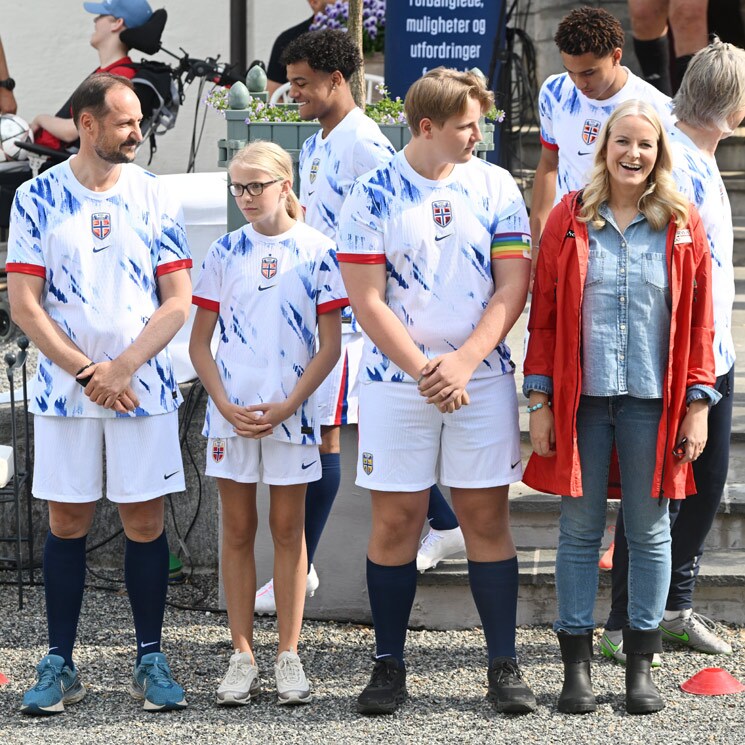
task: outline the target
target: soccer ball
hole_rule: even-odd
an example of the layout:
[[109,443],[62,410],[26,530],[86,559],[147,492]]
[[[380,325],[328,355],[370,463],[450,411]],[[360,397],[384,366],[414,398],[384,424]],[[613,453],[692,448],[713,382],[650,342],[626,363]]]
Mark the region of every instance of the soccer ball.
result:
[[17,115],[11,114],[2,114],[0,117],[0,162],[23,160],[28,158],[28,151],[18,147],[15,141],[33,142],[33,134],[27,122]]

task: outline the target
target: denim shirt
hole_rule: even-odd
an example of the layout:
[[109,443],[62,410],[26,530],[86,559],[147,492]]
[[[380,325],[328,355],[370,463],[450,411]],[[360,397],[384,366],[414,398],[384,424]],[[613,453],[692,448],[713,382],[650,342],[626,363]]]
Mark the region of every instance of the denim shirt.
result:
[[666,258],[666,229],[654,231],[642,214],[637,214],[623,233],[617,226],[611,210],[605,204],[598,210],[607,223],[599,229],[588,224],[589,256],[582,303],[582,394],[593,396],[630,395],[637,398],[662,398],[668,356],[671,312],[671,299]]
[[[604,204],[598,210],[607,223],[599,230],[588,223],[588,240],[589,256],[582,303],[582,394],[592,396],[630,395],[639,398],[662,398],[666,377],[671,315],[671,300],[666,253],[666,229],[655,231],[640,212],[622,233],[617,226],[611,210]],[[543,375],[528,375],[522,388],[527,397],[532,389],[552,395],[552,380]],[[706,397],[712,405],[720,399],[717,392],[707,386],[695,385],[687,390],[686,403]]]

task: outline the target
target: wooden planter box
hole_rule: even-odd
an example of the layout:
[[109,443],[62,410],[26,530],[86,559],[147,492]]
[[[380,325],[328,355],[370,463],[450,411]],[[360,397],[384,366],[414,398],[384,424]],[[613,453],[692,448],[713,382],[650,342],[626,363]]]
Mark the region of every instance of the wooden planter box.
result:
[[[259,139],[275,142],[285,149],[292,156],[296,193],[299,189],[299,156],[303,143],[320,128],[319,122],[287,122],[245,123],[247,110],[226,110],[225,114],[227,123],[227,138],[218,140],[218,166],[227,167],[234,154],[248,142]],[[412,137],[408,125],[396,124],[394,125],[380,125],[380,129],[397,151],[403,148]],[[480,157],[485,158],[486,152],[494,148],[493,140],[494,126],[482,120],[481,127],[484,141],[478,144],[475,150]],[[233,198],[228,193],[228,229],[232,231],[244,224],[245,220],[236,206]]]

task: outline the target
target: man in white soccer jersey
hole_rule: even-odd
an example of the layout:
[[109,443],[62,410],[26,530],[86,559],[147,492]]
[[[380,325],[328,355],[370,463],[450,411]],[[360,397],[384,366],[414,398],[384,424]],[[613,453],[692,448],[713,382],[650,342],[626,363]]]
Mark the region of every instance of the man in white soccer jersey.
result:
[[16,193],[11,219],[7,264],[10,304],[15,321],[39,348],[38,367],[31,394],[35,449],[33,495],[48,502],[50,528],[44,548],[43,569],[50,650],[37,665],[38,681],[23,697],[22,712],[39,715],[59,713],[86,694],[72,656],[83,595],[86,564],[86,540],[103,484],[102,454],[105,443],[107,497],[116,503],[125,533],[125,582],[134,618],[138,654],[129,690],[150,712],[186,707],[183,689],[175,683],[160,645],[168,578],[169,552],[163,525],[163,495],[185,490],[178,436],[177,408],[181,399],[166,346],[187,318],[190,304],[189,254],[180,207],[156,177],[132,164],[140,137],[140,103],[128,79],[102,72],[85,79],[72,96],[72,110],[81,143],[79,154],[23,185]]
[[[347,81],[363,62],[359,50],[348,34],[342,31],[324,30],[303,34],[288,45],[282,56],[291,85],[290,94],[300,106],[300,115],[305,120],[318,119],[322,129],[305,141],[300,156],[300,201],[305,210],[305,222],[336,241],[339,211],[354,179],[389,161],[395,151],[378,126],[355,103]],[[350,309],[346,307],[342,313],[342,353],[338,363],[316,392],[322,436],[321,451],[322,478],[307,485],[305,527],[309,572],[306,582],[306,593],[312,596],[320,582],[313,566],[314,556],[340,484],[340,425],[357,423],[357,379],[362,346],[362,335]],[[259,614],[275,612],[273,580],[257,590],[255,608]]]
[[624,32],[619,20],[601,8],[583,7],[572,11],[560,21],[555,37],[566,72],[548,77],[541,87],[539,97],[541,156],[536,170],[531,203],[530,222],[533,245],[533,268],[537,259],[537,249],[550,209],[568,192],[583,188],[588,181],[598,134],[604,123],[619,104],[630,99],[642,99],[653,105],[660,115],[666,129],[672,125],[671,102],[668,97],[621,65]]
[[404,104],[413,139],[390,163],[355,182],[340,216],[338,258],[352,305],[366,336],[361,369],[359,458],[356,484],[372,490],[372,529],[368,548],[367,583],[376,637],[376,660],[370,682],[357,699],[357,710],[364,714],[392,713],[406,697],[404,647],[407,624],[416,589],[416,557],[419,531],[427,509],[429,485],[437,479],[451,487],[453,503],[466,540],[471,589],[483,626],[489,654],[489,697],[499,712],[524,713],[535,709],[535,698],[523,680],[516,661],[515,631],[518,578],[516,554],[509,527],[508,485],[522,476],[516,392],[509,349],[503,341],[525,305],[530,267],[530,238],[525,204],[509,173],[471,155],[480,138],[479,117],[493,104],[493,96],[475,75],[437,67],[411,86]]

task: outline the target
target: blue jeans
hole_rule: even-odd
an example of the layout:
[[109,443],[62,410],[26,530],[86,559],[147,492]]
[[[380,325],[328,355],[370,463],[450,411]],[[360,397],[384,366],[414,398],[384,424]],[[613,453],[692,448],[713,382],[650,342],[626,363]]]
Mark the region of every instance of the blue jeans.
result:
[[609,470],[612,446],[615,441],[620,466],[626,535],[629,549],[628,609],[629,627],[639,630],[656,630],[663,615],[671,571],[671,538],[667,499],[650,497],[654,472],[657,435],[662,409],[662,399],[639,399],[626,395],[607,397],[581,396],[577,417],[577,433],[584,497],[562,497],[559,543],[556,560],[556,581],[558,601],[558,618],[553,629],[579,635],[594,629],[593,611],[597,592],[599,551],[605,528]]
[[[665,610],[683,610],[693,607],[693,595],[706,539],[717,514],[728,472],[734,396],[734,366],[726,373],[716,378],[715,388],[722,396],[719,402],[710,408],[708,416],[708,437],[704,451],[692,466],[698,494],[683,499],[670,502],[670,513],[672,544],[672,574]],[[612,607],[605,629],[614,630],[622,628],[627,623],[627,577],[628,561],[623,524],[623,510],[620,510],[616,526],[612,574]]]

